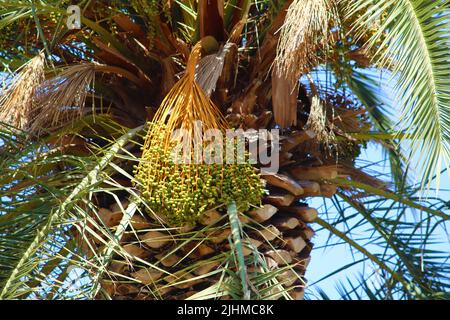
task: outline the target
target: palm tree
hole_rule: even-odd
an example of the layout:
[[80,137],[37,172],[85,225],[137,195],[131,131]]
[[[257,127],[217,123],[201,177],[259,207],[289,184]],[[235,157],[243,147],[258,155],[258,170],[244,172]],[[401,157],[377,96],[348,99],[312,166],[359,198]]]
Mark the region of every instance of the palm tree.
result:
[[[407,175],[408,160],[420,154],[421,189],[426,188],[449,160],[448,49],[448,5],[445,1],[391,0],[223,1],[79,1],[81,29],[67,29],[65,1],[11,1],[0,5],[2,62],[13,77],[5,77],[6,89],[0,105],[1,134],[0,231],[0,298],[227,299],[302,299],[306,284],[305,271],[309,262],[314,232],[309,224],[315,221],[360,252],[382,272],[391,298],[393,293],[406,292],[404,298],[432,296],[448,287],[436,265],[432,274],[423,274],[414,259],[417,242],[386,236],[382,240],[395,251],[400,261],[393,266],[386,262],[390,257],[373,254],[336,227],[342,220],[333,223],[319,218],[317,210],[308,206],[311,197],[323,197],[350,204],[375,229],[388,236],[403,225],[387,216],[377,221],[362,199],[372,196],[426,212],[427,222],[436,227],[449,219],[445,203],[431,204],[422,198],[416,199]],[[274,175],[259,175],[248,183],[254,172],[234,166],[221,168],[227,177],[243,173],[242,180],[212,177],[206,189],[212,200],[200,208],[191,192],[182,204],[194,206],[193,214],[172,221],[167,199],[184,200],[169,187],[183,171],[170,171],[158,157],[165,179],[158,178],[152,158],[161,134],[180,127],[183,119],[195,120],[192,110],[212,128],[281,129],[280,172]],[[389,158],[394,179],[392,186],[354,166],[356,158],[369,140],[381,144]],[[396,82],[397,104],[403,108],[402,127],[397,129],[370,73],[376,69],[389,71]],[[408,158],[397,144],[407,138],[414,153]],[[259,177],[265,181],[266,195],[260,195]],[[184,179],[179,190],[190,190]],[[230,184],[228,193],[222,192],[225,182]],[[219,194],[211,191],[221,185]],[[417,286],[421,295],[412,293]],[[410,250],[400,255],[401,248]]]

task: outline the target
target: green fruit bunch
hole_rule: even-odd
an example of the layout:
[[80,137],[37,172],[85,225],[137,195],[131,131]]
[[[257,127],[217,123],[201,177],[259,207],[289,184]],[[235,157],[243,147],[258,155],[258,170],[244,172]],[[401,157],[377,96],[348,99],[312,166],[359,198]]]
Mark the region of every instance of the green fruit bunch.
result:
[[[142,159],[135,169],[135,184],[148,205],[154,213],[158,215],[171,225],[178,226],[195,223],[207,210],[235,201],[240,211],[246,211],[252,206],[259,205],[263,194],[263,186],[258,171],[248,162],[241,164],[182,164],[173,162],[172,153],[173,144],[168,148],[163,146],[162,140],[153,139],[152,143],[143,149]],[[164,129],[161,129],[161,138],[164,134]]]

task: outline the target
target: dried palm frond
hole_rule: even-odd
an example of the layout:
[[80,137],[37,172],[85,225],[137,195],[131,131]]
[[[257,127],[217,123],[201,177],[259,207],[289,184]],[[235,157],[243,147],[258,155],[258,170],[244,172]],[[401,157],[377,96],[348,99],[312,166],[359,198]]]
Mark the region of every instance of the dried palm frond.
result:
[[334,11],[333,0],[296,0],[289,6],[284,23],[280,30],[280,36],[277,48],[277,54],[275,63],[280,72],[287,74],[293,73],[297,78],[301,73],[306,73],[315,62],[317,48],[327,43],[329,21]]
[[319,97],[313,95],[311,103],[311,108],[307,123],[306,122],[305,128],[313,131],[316,135],[316,139],[327,147],[335,141],[335,135],[333,129],[328,121],[326,113],[326,109],[322,105]]
[[37,89],[45,79],[44,68],[45,57],[43,52],[32,59],[22,67],[18,74],[13,78],[11,83],[0,100],[0,122],[7,123],[19,129],[26,129],[30,121],[30,113],[33,103],[33,98]]
[[38,134],[43,131],[56,129],[82,116],[84,112],[84,106],[86,98],[92,88],[95,78],[95,64],[90,63],[68,66],[57,76],[46,81],[40,86],[36,92],[32,110],[31,111],[31,118],[30,131]]

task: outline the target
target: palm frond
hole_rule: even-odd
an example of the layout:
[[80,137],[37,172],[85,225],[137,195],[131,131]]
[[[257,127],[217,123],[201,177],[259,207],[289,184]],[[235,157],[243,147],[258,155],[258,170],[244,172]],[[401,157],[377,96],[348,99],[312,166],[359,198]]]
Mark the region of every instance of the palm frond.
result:
[[361,32],[371,24],[377,21],[380,25],[379,31],[372,36],[368,45],[377,48],[381,53],[381,64],[392,66],[392,78],[395,82],[395,90],[402,109],[402,113],[400,125],[401,129],[410,134],[411,138],[408,142],[413,151],[413,155],[418,161],[418,176],[422,177],[422,186],[428,189],[433,175],[437,175],[436,182],[439,186],[439,180],[442,164],[448,168],[450,156],[449,122],[449,80],[447,76],[449,72],[449,59],[450,53],[448,44],[449,20],[449,12],[444,1],[430,1],[406,0],[399,1],[385,0],[370,1],[366,0],[348,1],[348,15],[363,11],[358,19],[357,26]]
[[241,280],[242,290],[242,296],[246,299],[250,299],[250,292],[248,288],[247,270],[243,250],[243,246],[241,238],[242,228],[238,216],[236,204],[233,202],[228,205],[228,208],[227,208],[231,226],[231,230],[232,234],[234,252],[236,259],[238,267],[238,273]]
[[235,45],[232,43],[227,43],[222,47],[220,48],[218,52],[204,57],[200,60],[196,69],[195,78],[196,82],[200,85],[207,97],[210,97],[216,88],[217,82],[222,73],[226,57]]
[[[386,94],[380,94],[382,91],[381,84],[377,82],[373,75],[369,73],[365,73],[353,69],[351,74],[347,79],[348,85],[352,92],[366,108],[370,117],[374,128],[382,132],[392,132],[395,126],[393,121],[394,116],[392,112],[393,106],[392,101],[388,98]],[[385,156],[389,158],[392,177],[395,184],[396,188],[401,189],[404,184],[404,179],[409,178],[403,174],[406,168],[407,157],[404,154],[399,144],[395,141],[398,135],[393,134],[392,139],[381,143]]]
[[0,121],[3,122],[8,123],[14,127],[21,129],[27,129],[31,121],[31,113],[33,108],[34,98],[37,90],[44,80],[45,55],[42,53],[33,58],[22,67],[3,91],[0,103]]

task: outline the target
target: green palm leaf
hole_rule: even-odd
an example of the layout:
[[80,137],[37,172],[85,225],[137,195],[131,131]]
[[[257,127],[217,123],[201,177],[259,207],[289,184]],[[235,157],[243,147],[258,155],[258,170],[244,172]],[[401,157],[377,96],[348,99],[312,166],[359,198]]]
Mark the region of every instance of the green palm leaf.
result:
[[450,13],[446,5],[446,1],[400,0],[349,0],[348,14],[354,14],[364,12],[358,19],[357,26],[361,33],[375,24],[379,24],[378,30],[370,40],[369,46],[378,48],[382,56],[381,62],[392,67],[392,81],[395,81],[395,89],[402,111],[400,125],[401,129],[411,134],[410,144],[413,151],[412,159],[419,161],[418,175],[423,177],[421,186],[429,188],[432,176],[437,175],[436,182],[439,186],[439,176],[443,164],[448,168],[450,157],[450,98],[449,91],[450,83],[449,72],[450,48],[448,38],[450,27]]
[[[4,271],[0,274],[0,299],[11,299],[31,293],[34,288],[24,286],[24,282],[38,278],[37,273],[48,255],[53,256],[53,260],[60,257],[51,248],[65,246],[58,239],[58,235],[64,231],[64,223],[68,223],[72,211],[77,210],[76,202],[82,198],[89,190],[100,182],[98,178],[113,159],[141,128],[141,127],[128,131],[112,145],[94,167],[78,181],[66,182],[65,190],[67,194],[58,190],[57,185],[53,186],[50,180],[41,180],[42,177],[35,179],[33,173],[50,163],[45,155],[40,157],[40,161],[32,159],[28,161],[15,157],[19,161],[26,161],[18,168],[13,168],[8,160],[4,162],[5,166],[4,171],[6,178],[11,171],[10,183],[5,184],[1,190],[0,197],[13,195],[16,189],[7,187],[14,187],[14,183],[18,176],[24,176],[25,180],[30,179],[39,185],[34,188],[42,187],[45,191],[44,193],[30,189],[24,189],[23,201],[25,208],[20,208],[20,203],[6,211],[5,215],[1,215],[0,233],[2,236],[1,247],[2,256],[1,263]],[[52,169],[54,176],[62,182],[63,176],[75,176],[83,172],[67,172],[57,176]],[[26,212],[30,205],[36,217]],[[60,162],[69,160],[56,157],[54,161]],[[6,203],[7,207],[12,204]],[[58,203],[62,197],[62,202]]]

